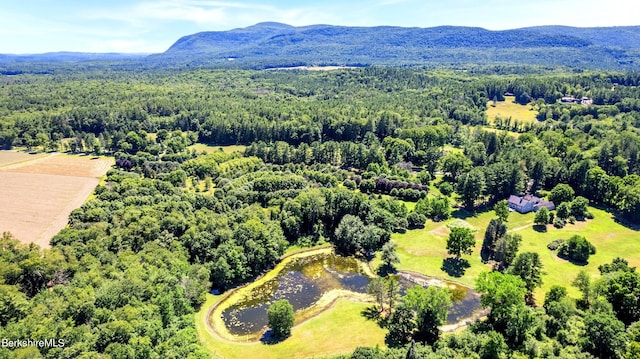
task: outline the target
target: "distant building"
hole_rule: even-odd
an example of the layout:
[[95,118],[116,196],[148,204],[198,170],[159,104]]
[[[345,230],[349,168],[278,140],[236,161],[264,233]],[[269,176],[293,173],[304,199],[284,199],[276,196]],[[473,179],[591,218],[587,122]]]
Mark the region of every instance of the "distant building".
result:
[[513,195],[511,195],[508,200],[508,206],[512,209],[520,213],[528,213],[532,211],[536,211],[543,207],[545,207],[550,210],[554,210],[555,206],[553,202],[547,201],[538,197],[531,195],[526,195],[522,197]]
[[589,105],[593,104],[593,100],[592,99],[588,97],[576,98],[572,96],[565,96],[560,99],[560,103],[567,104],[576,104]]

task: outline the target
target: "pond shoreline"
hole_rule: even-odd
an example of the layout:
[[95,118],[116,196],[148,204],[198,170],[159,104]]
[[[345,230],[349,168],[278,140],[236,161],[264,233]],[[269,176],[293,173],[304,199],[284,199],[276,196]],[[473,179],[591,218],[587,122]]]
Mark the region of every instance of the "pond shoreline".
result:
[[[222,312],[230,307],[250,290],[275,277],[287,264],[296,259],[316,255],[335,253],[332,247],[325,246],[306,249],[289,253],[281,257],[279,262],[271,269],[258,277],[253,281],[238,287],[231,289],[219,300],[207,310],[204,317],[207,329],[219,339],[229,342],[241,344],[250,344],[260,342],[267,330],[263,329],[255,333],[244,335],[233,334],[228,329],[222,318]],[[370,295],[363,293],[358,293],[343,289],[334,289],[325,293],[310,307],[299,311],[296,315],[296,321],[293,328],[298,326],[334,307],[339,298],[354,302],[369,303],[375,302]],[[462,318],[458,322],[442,326],[441,330],[445,333],[452,332],[467,326],[474,321],[487,315],[488,310],[479,310],[469,317]],[[428,276],[421,273],[406,271],[401,271],[397,274],[408,276],[418,283],[424,282],[442,287],[447,285],[443,279]],[[358,261],[359,266],[365,275],[372,278],[376,276],[368,263]],[[472,290],[472,288],[458,283],[454,284]],[[235,301],[231,301],[231,297],[236,297]]]
[[[473,290],[473,288],[457,282],[446,280],[446,281],[440,278],[430,276],[414,271],[400,271],[396,274],[412,277],[416,282],[416,283],[421,285],[426,284],[441,287],[449,287],[446,282],[451,283],[469,290]],[[476,311],[470,316],[462,318],[455,323],[447,324],[440,326],[440,330],[444,333],[452,333],[471,324],[479,319],[485,318],[490,313],[490,308],[481,308]]]
[[[230,333],[221,317],[221,313],[230,306],[228,302],[233,295],[242,296],[244,292],[276,276],[278,272],[284,268],[286,264],[295,259],[316,255],[333,253],[333,247],[327,246],[304,249],[287,254],[280,257],[279,262],[271,269],[257,277],[252,281],[237,287],[230,289],[224,294],[220,300],[207,310],[205,317],[206,323],[206,327],[219,338],[226,341],[238,343],[252,343],[259,342],[264,332],[264,330],[252,335],[237,335]],[[295,323],[296,326],[302,323]],[[339,298],[336,298],[331,304]],[[316,315],[322,312],[321,310]],[[214,318],[214,311],[216,315]]]

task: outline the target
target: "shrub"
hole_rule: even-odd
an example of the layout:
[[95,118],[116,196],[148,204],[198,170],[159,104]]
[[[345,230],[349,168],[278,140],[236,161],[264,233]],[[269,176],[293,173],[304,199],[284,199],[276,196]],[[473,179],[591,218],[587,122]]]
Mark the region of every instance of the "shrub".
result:
[[594,214],[589,211],[587,211],[584,213],[584,217],[587,219],[593,219],[595,218]]
[[408,228],[412,229],[415,228],[423,228],[427,219],[425,215],[414,212],[412,212],[407,215]]
[[595,247],[589,242],[588,242],[586,238],[578,235],[574,235],[560,246],[558,254],[561,256],[567,257],[575,261],[585,263],[588,261],[590,255],[597,253]]
[[557,240],[555,240],[549,243],[547,246],[548,249],[554,251],[556,250],[566,242],[565,240],[559,239]]
[[573,216],[569,216],[568,221],[571,224],[575,224],[576,220],[575,216],[571,215]]
[[343,184],[347,189],[354,190],[357,188],[356,182],[350,179],[345,179],[343,183]]
[[429,172],[427,171],[422,171],[417,174],[417,177],[420,183],[424,185],[428,185],[432,178]]
[[565,225],[565,221],[559,217],[556,217],[553,223],[554,227],[558,228],[563,228]]
[[444,181],[438,184],[437,187],[441,193],[445,196],[449,196],[453,191],[454,190],[452,185],[448,182]]

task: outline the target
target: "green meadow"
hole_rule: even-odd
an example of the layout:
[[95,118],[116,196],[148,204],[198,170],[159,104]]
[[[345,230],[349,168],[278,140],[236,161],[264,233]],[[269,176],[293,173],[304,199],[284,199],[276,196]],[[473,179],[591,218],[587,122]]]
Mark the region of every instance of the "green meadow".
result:
[[[259,341],[239,342],[225,339],[216,334],[207,324],[208,308],[216,304],[223,297],[208,294],[206,302],[202,305],[202,309],[196,315],[196,328],[200,339],[204,346],[217,357],[224,358],[300,358],[332,356],[352,352],[356,346],[379,346],[384,347],[384,338],[386,331],[378,326],[374,321],[367,320],[360,313],[370,304],[354,302],[346,299],[338,299],[331,307],[320,314],[300,324],[293,327],[291,336],[284,341],[274,344],[265,344]],[[336,335],[336,333],[348,333],[348,335]]]
[[[539,252],[544,268],[543,285],[534,292],[537,301],[541,301],[552,285],[561,285],[567,287],[573,296],[578,296],[578,291],[569,284],[582,269],[594,276],[599,274],[598,266],[609,262],[616,257],[624,257],[633,266],[640,266],[640,231],[626,227],[616,222],[612,214],[598,208],[590,207],[589,211],[595,215],[594,219],[567,225],[560,230],[548,224],[546,231],[542,232],[533,227],[534,213],[522,214],[511,212],[508,224],[509,231],[521,234],[523,239],[518,252]],[[445,222],[436,222],[428,221],[424,229],[411,230],[401,234],[394,234],[391,239],[398,243],[398,253],[401,261],[397,268],[401,270],[407,270],[419,272],[429,276],[438,277],[473,286],[478,275],[483,271],[490,271],[491,267],[481,261],[480,254],[485,228],[494,216],[493,210],[472,215],[462,210],[454,211],[454,217]],[[450,232],[447,226],[457,221],[465,221],[476,229],[476,244],[472,254],[462,256],[470,263],[461,276],[457,273],[449,274],[442,269],[444,260],[449,256],[446,251],[446,241]],[[556,239],[567,239],[575,234],[585,236],[596,248],[596,254],[591,256],[587,265],[578,265],[557,257],[555,253],[547,249],[547,244]],[[378,259],[371,264],[375,268],[380,264]]]
[[492,100],[487,103],[487,117],[490,124],[494,124],[496,116],[506,119],[511,117],[513,121],[517,120],[523,123],[529,123],[537,121],[536,117],[539,111],[534,110],[530,104],[526,105],[521,105],[515,102],[515,97],[511,96],[505,96],[505,101],[496,102],[495,107]]
[[199,153],[203,152],[210,153],[221,151],[228,153],[239,152],[243,153],[246,147],[242,145],[229,145],[223,146],[211,145],[200,143],[195,144],[188,147],[190,149],[195,149]]

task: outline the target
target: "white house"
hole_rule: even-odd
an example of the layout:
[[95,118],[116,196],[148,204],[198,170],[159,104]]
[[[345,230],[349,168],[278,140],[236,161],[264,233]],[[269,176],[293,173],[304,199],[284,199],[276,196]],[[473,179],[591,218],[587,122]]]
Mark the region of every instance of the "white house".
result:
[[511,195],[508,200],[508,206],[512,209],[520,213],[528,213],[532,211],[536,211],[541,208],[545,207],[550,210],[554,210],[555,206],[553,202],[545,200],[535,196],[531,195],[526,195],[522,197]]

